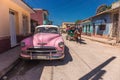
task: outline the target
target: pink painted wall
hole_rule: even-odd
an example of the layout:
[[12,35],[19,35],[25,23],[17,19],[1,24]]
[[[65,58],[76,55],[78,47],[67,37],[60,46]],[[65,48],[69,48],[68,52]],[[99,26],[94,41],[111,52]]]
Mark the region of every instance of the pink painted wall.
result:
[[41,25],[43,24],[43,12],[44,14],[43,10],[35,10],[36,13],[32,13],[31,15],[31,19],[36,20],[34,21],[38,21],[38,24]]

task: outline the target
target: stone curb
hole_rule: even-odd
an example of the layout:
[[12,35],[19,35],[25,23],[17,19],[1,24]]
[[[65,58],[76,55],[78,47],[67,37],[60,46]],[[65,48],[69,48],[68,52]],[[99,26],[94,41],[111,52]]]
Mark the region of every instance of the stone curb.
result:
[[[12,69],[20,62],[20,58],[17,58],[15,61],[6,68],[0,72],[0,80],[2,80],[3,75],[4,76]],[[4,80],[4,79],[3,78],[3,80]]]
[[98,42],[110,45],[114,46],[115,45],[117,44],[115,43],[111,43],[107,42],[94,39],[92,39],[87,37],[81,36],[84,38],[89,39],[89,40]]

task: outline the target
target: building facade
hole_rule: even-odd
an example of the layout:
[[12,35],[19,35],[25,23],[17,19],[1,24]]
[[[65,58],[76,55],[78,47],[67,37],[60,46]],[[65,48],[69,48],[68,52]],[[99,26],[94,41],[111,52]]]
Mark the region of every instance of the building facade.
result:
[[0,17],[0,52],[2,52],[12,47],[16,46],[21,39],[29,34],[30,34],[30,25],[31,27],[30,20],[30,13],[34,13],[34,12],[26,3],[21,0],[1,0],[0,5],[0,12],[1,10]]
[[91,35],[89,36],[93,35],[93,27],[92,23],[90,19],[85,19],[87,20],[83,20],[81,24],[82,24],[82,34]]
[[42,25],[45,24],[43,25],[50,24],[53,22],[49,21],[48,16],[49,15],[48,11],[43,9],[36,8],[34,9],[35,13],[31,13],[31,19],[38,22],[38,25]]
[[115,2],[113,3],[111,8],[112,10],[111,9],[112,16],[111,14],[112,20],[112,28],[111,37],[116,38],[116,42],[119,43],[120,41],[120,1]]
[[62,28],[63,32],[66,32],[66,28],[69,27],[75,27],[75,23],[73,22],[63,22],[62,24]]
[[106,12],[106,13],[101,14],[94,16],[93,16],[91,20],[94,32],[95,36],[107,38],[109,38],[110,34],[110,33],[112,26],[111,13],[110,12]]
[[83,33],[88,35],[88,34],[98,37],[107,38],[116,39],[120,37],[120,33],[119,24],[120,20],[119,18],[120,10],[119,12],[120,8],[120,1],[116,2],[114,2],[111,7],[112,8],[107,9],[106,10],[104,6],[101,6],[97,9],[102,10],[102,8],[105,9],[105,10],[98,13],[94,16],[90,17],[89,18],[82,21],[82,23]]

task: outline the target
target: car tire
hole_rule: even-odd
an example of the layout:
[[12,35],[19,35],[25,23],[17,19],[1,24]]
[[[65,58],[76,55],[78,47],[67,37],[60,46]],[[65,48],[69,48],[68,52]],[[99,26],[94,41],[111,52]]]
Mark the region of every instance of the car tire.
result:
[[58,61],[63,62],[64,61],[64,57],[63,59],[58,59]]

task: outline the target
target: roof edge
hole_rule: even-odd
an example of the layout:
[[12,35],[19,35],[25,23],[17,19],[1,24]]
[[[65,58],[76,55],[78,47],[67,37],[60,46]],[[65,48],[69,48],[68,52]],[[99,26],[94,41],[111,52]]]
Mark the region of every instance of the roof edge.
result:
[[27,4],[24,0],[20,0],[27,6],[29,7],[27,8],[30,8],[35,14],[35,12],[31,6]]

